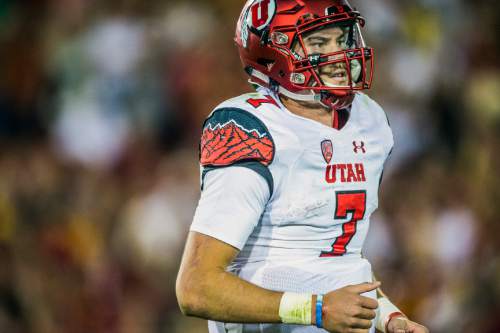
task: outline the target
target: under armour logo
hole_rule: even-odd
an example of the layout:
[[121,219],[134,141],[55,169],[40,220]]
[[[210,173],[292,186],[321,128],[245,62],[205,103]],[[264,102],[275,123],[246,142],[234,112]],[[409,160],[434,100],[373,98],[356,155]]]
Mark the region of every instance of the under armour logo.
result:
[[358,145],[356,141],[353,141],[353,142],[354,150],[353,148],[354,153],[358,153],[361,150],[364,155],[366,152],[366,150],[364,141],[361,141]]

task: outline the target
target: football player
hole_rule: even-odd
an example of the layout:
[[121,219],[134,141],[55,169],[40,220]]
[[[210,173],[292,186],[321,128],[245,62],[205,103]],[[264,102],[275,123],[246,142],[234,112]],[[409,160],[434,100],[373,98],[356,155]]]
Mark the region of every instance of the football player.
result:
[[177,281],[177,298],[184,314],[209,319],[209,333],[332,332],[401,332],[424,333],[426,328],[408,319],[379,289],[380,283],[373,278],[371,264],[360,254],[368,229],[370,216],[378,205],[378,192],[384,164],[393,146],[393,137],[385,113],[379,105],[361,91],[372,86],[374,51],[365,45],[361,32],[365,19],[344,0],[248,0],[237,24],[236,41],[244,68],[258,91],[228,100],[217,106],[204,123],[200,147],[202,193],[189,234]]

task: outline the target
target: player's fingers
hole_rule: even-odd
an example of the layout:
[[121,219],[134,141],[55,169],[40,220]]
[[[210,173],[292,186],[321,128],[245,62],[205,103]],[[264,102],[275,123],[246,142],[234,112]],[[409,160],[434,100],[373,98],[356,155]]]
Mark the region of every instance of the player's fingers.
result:
[[359,305],[363,307],[363,308],[372,309],[377,309],[378,307],[378,303],[375,299],[363,296],[359,296]]
[[382,284],[378,281],[370,283],[363,283],[355,285],[348,286],[347,289],[352,292],[360,294],[365,293],[376,289]]
[[350,327],[353,328],[367,329],[371,328],[372,324],[371,320],[361,319],[354,319],[351,323]]
[[371,320],[375,318],[376,317],[376,313],[375,311],[364,308],[360,308],[358,314],[355,316],[358,318]]

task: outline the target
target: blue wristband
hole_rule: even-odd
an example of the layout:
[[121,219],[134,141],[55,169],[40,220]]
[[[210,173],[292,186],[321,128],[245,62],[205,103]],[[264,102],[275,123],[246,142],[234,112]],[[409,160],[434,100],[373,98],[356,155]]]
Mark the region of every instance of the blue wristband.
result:
[[322,308],[323,306],[323,295],[317,295],[316,306],[316,326],[319,328],[323,328]]

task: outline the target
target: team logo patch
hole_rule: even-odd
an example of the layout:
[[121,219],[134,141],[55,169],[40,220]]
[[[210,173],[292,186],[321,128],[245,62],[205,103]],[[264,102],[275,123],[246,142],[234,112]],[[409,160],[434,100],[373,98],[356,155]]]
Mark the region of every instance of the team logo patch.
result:
[[251,160],[258,161],[265,165],[269,165],[272,161],[274,157],[274,143],[269,132],[263,123],[256,117],[245,111],[237,109],[222,109],[214,112],[210,118],[205,122],[200,145],[200,163],[204,166],[226,166],[240,161]]
[[321,142],[321,147],[323,155],[324,158],[327,164],[329,164],[332,158],[333,154],[333,145],[331,140],[325,140]]

